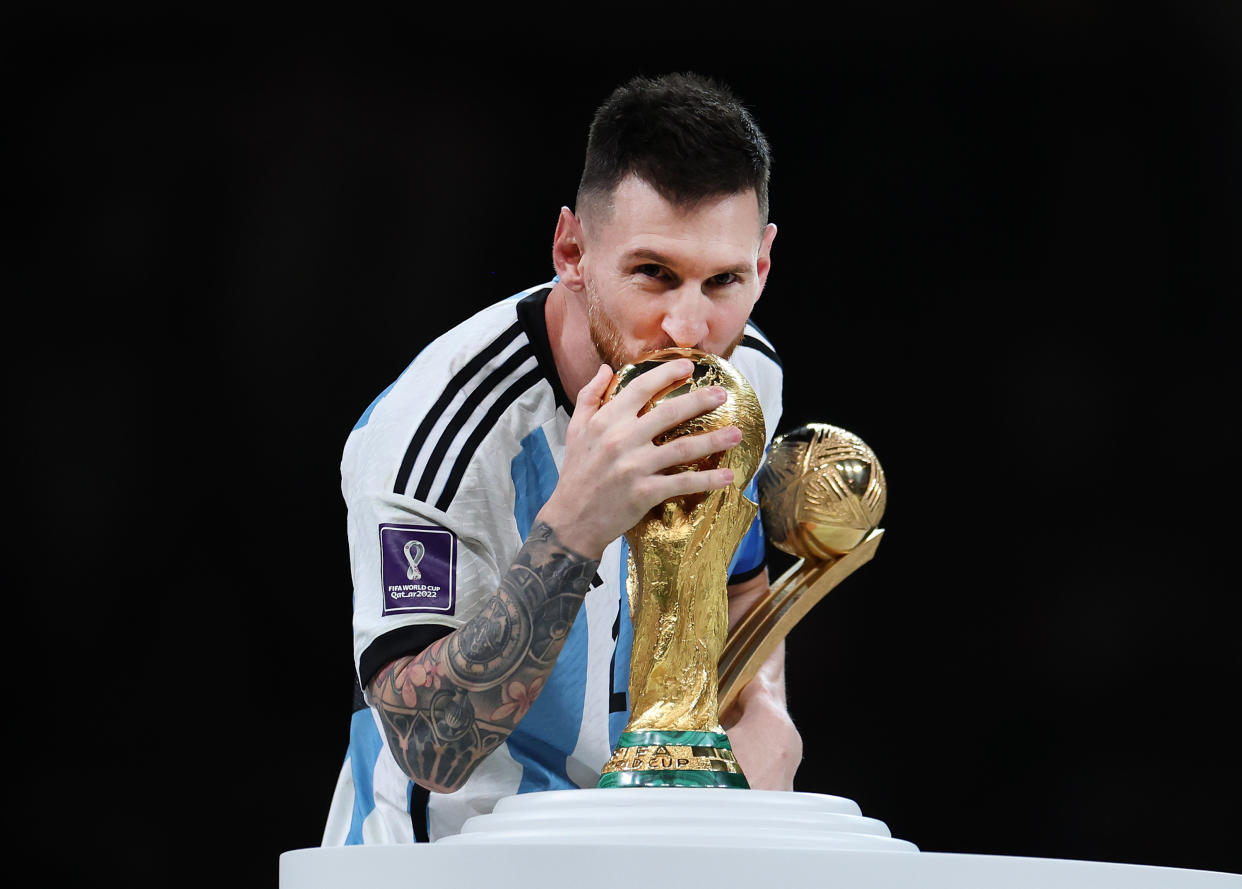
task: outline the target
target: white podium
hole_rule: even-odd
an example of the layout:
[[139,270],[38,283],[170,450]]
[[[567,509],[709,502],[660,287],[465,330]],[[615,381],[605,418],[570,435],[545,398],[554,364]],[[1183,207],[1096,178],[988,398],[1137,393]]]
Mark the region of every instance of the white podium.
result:
[[500,800],[493,813],[469,819],[460,834],[429,844],[311,848],[285,852],[279,859],[279,889],[387,889],[483,887],[490,889],[622,889],[695,886],[717,889],[1048,889],[1242,889],[1242,875],[1176,868],[1055,859],[921,852],[913,843],[893,837],[884,822],[863,816],[855,802],[830,795],[700,788],[637,788],[557,791],[519,795]]

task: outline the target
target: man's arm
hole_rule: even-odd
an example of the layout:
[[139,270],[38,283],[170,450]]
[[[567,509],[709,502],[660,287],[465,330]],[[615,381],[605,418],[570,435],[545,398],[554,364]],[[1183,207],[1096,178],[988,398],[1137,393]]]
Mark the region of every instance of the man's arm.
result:
[[[783,639],[754,677],[741,691],[731,711],[721,716],[731,744],[751,788],[763,790],[792,790],[794,777],[802,758],[802,739],[787,710],[784,671],[785,645]],[[729,587],[729,624],[731,630],[754,603],[762,599],[770,587],[766,569],[751,579]]]
[[565,547],[551,527],[537,521],[503,580],[499,591],[474,618],[418,655],[399,658],[386,666],[370,683],[371,700],[384,725],[390,748],[405,773],[426,789],[449,793],[458,788],[485,756],[505,740],[525,715],[553,667],[599,562]]

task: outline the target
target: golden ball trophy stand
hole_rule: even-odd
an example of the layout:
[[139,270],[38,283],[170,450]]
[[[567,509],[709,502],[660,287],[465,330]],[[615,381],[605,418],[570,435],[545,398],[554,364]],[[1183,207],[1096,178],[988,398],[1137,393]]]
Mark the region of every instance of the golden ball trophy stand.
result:
[[731,423],[743,428],[742,444],[695,466],[730,465],[736,482],[726,490],[663,503],[628,533],[631,616],[635,627],[630,682],[631,718],[596,788],[529,793],[502,798],[491,812],[468,819],[460,833],[425,844],[310,848],[285,852],[279,862],[280,889],[384,889],[458,885],[520,889],[632,889],[637,884],[708,885],[714,889],[897,889],[1167,889],[1242,889],[1242,875],[1108,862],[923,852],[910,842],[892,837],[885,823],[865,816],[852,800],[823,794],[750,790],[718,719],[784,636],[824,595],[873,557],[880,540],[886,486],[881,466],[866,444],[845,430],[820,424],[803,427],[775,440],[759,477],[765,531],[770,542],[802,559],[781,576],[764,599],[727,632],[726,568],[757,507],[742,494],[762,457],[763,419],[750,384],[723,359],[682,350],[666,350],[618,373],[613,394],[654,362],[686,354],[697,362],[691,380],[658,396],[652,404],[698,386],[723,385],[730,397],[717,411],[668,432],[669,438]]

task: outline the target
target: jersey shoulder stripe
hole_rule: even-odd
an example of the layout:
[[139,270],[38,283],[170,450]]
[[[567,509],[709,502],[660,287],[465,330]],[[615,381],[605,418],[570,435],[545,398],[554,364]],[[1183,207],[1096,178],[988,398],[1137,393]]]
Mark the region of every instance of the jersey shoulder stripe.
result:
[[[516,370],[533,356],[531,346],[527,343],[522,345],[471,390],[441,433],[429,457],[413,496],[417,500],[426,502],[433,483],[449,448],[469,419],[482,402]],[[435,420],[433,415],[423,420],[425,425],[429,419]],[[450,396],[450,400],[455,391],[461,391],[458,385]]]
[[475,427],[458,454],[444,488],[435,504],[437,509],[447,512],[460,485],[468,466],[486,435],[495,427],[500,417],[525,393],[545,380],[542,369],[535,366],[518,379],[504,391]]
[[[543,301],[553,284],[544,284],[494,305],[491,311],[509,313],[507,327],[476,352],[471,336],[477,335],[460,326],[437,340],[437,353],[442,361],[446,355],[469,359],[444,382],[434,401],[422,413],[417,429],[408,442],[392,491],[446,511],[487,433],[516,401],[547,377],[547,345],[536,335],[542,332]],[[539,314],[538,329],[533,330],[529,315]],[[432,392],[419,399],[427,406]],[[559,381],[548,380],[555,393]]]
[[456,396],[486,365],[500,354],[522,334],[522,327],[515,319],[504,331],[481,350],[452,377],[430,410],[426,412],[407,449],[396,478],[394,493],[399,494],[405,493],[415,463],[431,431],[439,417],[445,412]]
[[771,360],[779,367],[783,367],[781,360],[770,340],[752,320],[746,324],[743,337],[739,345],[756,350]]

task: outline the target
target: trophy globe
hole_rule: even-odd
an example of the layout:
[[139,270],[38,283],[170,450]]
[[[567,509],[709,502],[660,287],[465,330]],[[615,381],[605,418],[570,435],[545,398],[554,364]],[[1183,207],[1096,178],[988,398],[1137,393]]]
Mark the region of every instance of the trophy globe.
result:
[[863,440],[847,430],[821,423],[812,423],[775,438],[759,475],[765,533],[772,545],[792,555],[810,559],[836,559],[851,552],[879,527],[887,501],[887,485],[879,459]]

